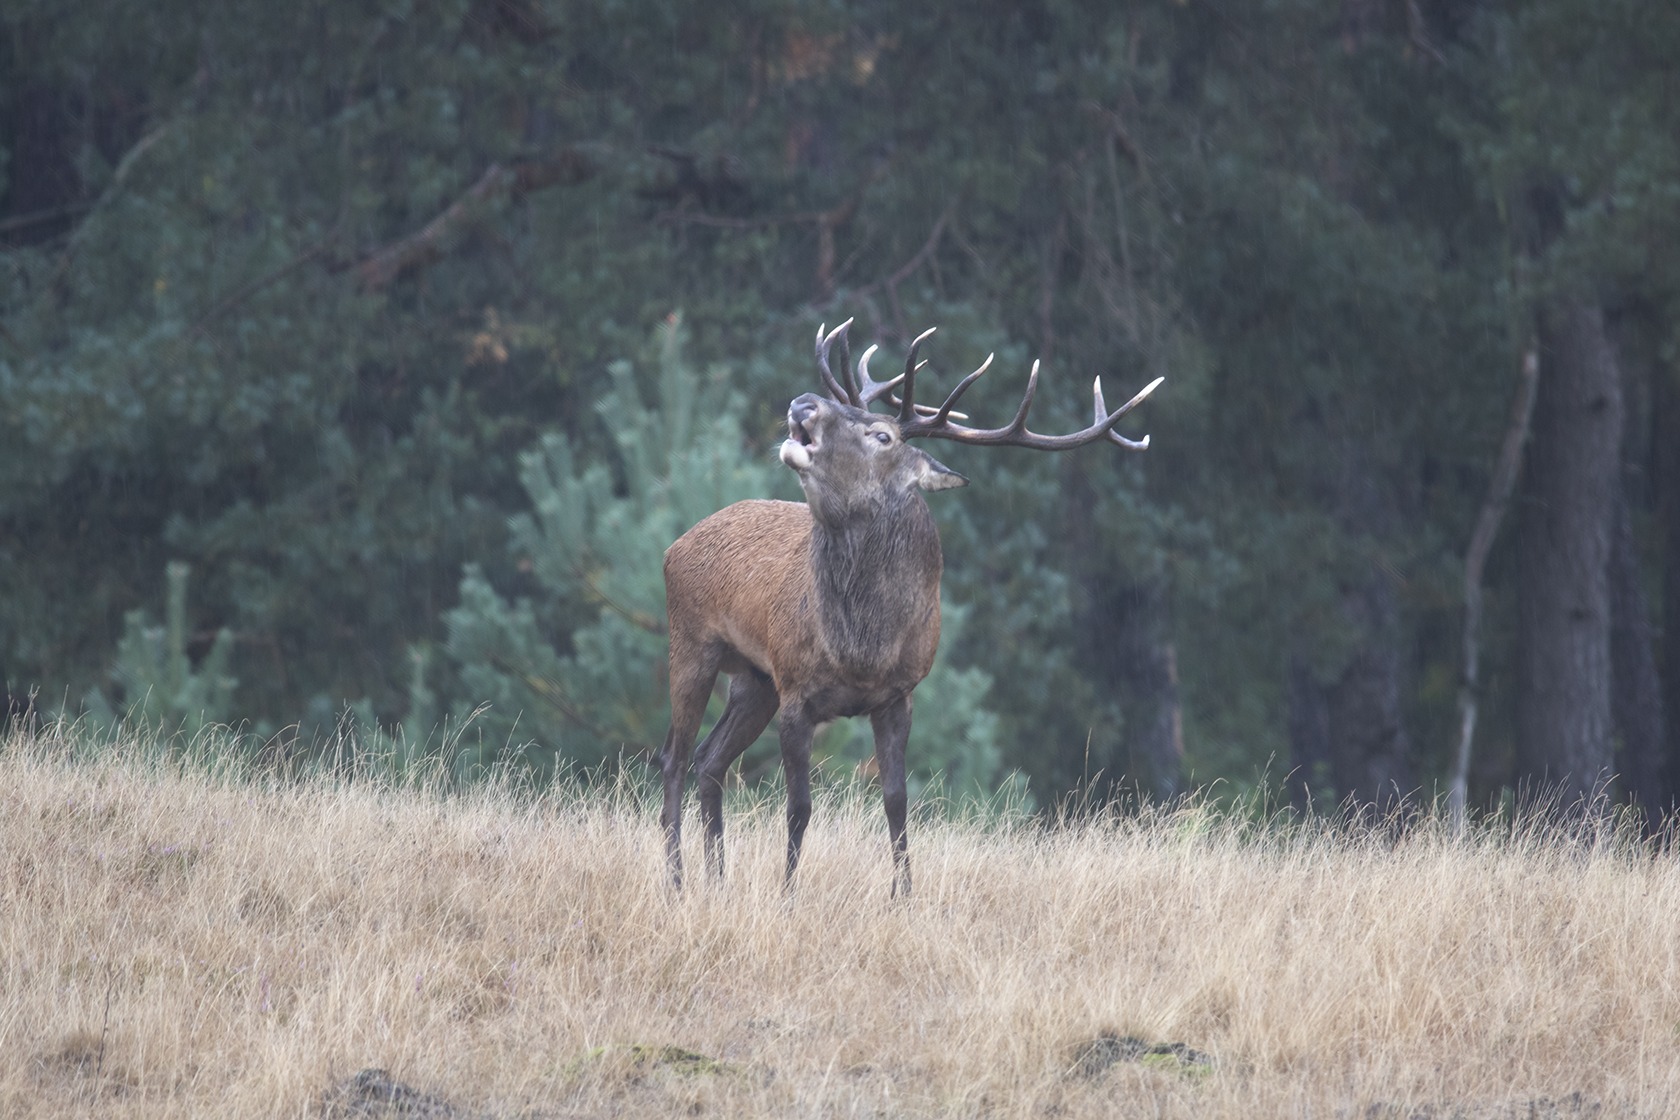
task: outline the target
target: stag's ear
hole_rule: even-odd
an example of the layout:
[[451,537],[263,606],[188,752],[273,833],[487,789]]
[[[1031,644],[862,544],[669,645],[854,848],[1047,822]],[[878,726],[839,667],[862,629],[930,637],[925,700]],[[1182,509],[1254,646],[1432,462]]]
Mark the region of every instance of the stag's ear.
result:
[[946,467],[930,456],[918,449],[911,449],[916,451],[916,459],[914,469],[914,478],[917,486],[926,491],[939,491],[968,485],[968,478]]

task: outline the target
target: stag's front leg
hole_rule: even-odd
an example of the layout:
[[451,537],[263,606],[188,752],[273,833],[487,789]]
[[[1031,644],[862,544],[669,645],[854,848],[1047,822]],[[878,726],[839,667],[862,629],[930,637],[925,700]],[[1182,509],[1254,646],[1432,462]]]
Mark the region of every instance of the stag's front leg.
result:
[[788,800],[787,807],[788,832],[785,885],[791,889],[811,811],[810,774],[811,751],[814,727],[802,712],[783,710],[781,718],[779,735]]
[[871,718],[875,739],[876,762],[881,782],[893,858],[892,897],[909,896],[911,889],[910,868],[907,849],[907,806],[906,749],[911,723],[912,700],[908,695],[873,712]]

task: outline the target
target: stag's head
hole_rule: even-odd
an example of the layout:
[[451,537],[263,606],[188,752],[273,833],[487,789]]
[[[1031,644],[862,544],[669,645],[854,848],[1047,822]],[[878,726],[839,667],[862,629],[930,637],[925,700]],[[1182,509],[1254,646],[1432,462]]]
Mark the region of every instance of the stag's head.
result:
[[794,400],[788,411],[788,437],[781,449],[781,461],[796,472],[814,515],[828,524],[874,509],[915,489],[934,491],[966,485],[967,479],[906,442],[894,418],[807,392]]
[[[781,450],[782,462],[797,472],[815,517],[831,523],[917,489],[933,491],[965,485],[968,480],[906,442],[921,436],[971,444],[1024,446],[1044,450],[1064,450],[1102,439],[1132,450],[1147,449],[1148,437],[1132,441],[1113,431],[1116,422],[1143,401],[1161,382],[1160,377],[1119,408],[1107,410],[1099,378],[1093,385],[1094,420],[1090,427],[1065,435],[1041,435],[1027,430],[1026,422],[1038,381],[1039,365],[1035,362],[1014,421],[1000,429],[977,429],[954,422],[968,419],[953,406],[990,365],[991,357],[959,382],[939,407],[914,402],[914,387],[920,347],[934,331],[925,332],[911,343],[903,372],[884,382],[873,380],[867,366],[877,347],[871,345],[851,371],[846,341],[850,320],[828,333],[818,330],[816,356],[828,397],[807,393],[792,401],[788,414],[789,436]],[[881,398],[896,408],[896,414],[874,413],[868,407]],[[837,345],[840,353],[838,377],[830,359]]]

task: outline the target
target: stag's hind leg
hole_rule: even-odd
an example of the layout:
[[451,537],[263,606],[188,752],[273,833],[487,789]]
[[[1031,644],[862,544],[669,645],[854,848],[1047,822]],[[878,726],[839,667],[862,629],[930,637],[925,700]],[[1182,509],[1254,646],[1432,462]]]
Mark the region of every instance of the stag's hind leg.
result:
[[721,879],[724,869],[722,800],[724,779],[731,763],[755,741],[768,725],[779,705],[779,697],[770,678],[750,667],[732,676],[728,699],[724,712],[698,749],[696,757],[697,780],[707,863],[713,874]]
[[911,723],[912,702],[908,695],[870,714],[875,738],[875,756],[881,782],[893,858],[892,897],[909,896],[911,888],[910,868],[907,849],[907,806],[906,749]]
[[804,712],[784,709],[781,715],[779,733],[785,783],[787,791],[787,845],[785,883],[790,888],[800,857],[803,839],[811,813],[810,772],[812,741],[815,728]]
[[682,867],[680,839],[682,802],[688,767],[689,752],[694,741],[719,669],[721,651],[711,644],[691,644],[680,639],[674,631],[670,651],[670,697],[672,721],[665,743],[662,762],[663,796],[662,824],[664,832],[668,872],[674,886],[681,887]]

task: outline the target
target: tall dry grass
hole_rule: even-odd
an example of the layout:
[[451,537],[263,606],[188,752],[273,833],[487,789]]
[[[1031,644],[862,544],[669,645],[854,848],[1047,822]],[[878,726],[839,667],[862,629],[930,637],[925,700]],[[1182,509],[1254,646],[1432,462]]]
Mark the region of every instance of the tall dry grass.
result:
[[[1482,835],[1458,842],[1428,825],[1393,843],[1378,836],[1260,832],[1205,809],[1066,829],[919,820],[911,836],[917,895],[889,905],[885,828],[871,799],[832,795],[817,807],[795,896],[781,892],[781,806],[773,798],[731,807],[729,879],[675,896],[664,886],[656,816],[628,796],[517,798],[495,790],[455,797],[348,785],[223,780],[130,759],[66,763],[51,743],[14,735],[0,761],[0,1116],[310,1116],[357,1108],[356,1086],[383,1085],[412,1116],[861,1116],[1470,1117],[1667,1115],[1680,1110],[1680,870],[1625,843]],[[1193,1048],[1151,1055],[1123,1038]]]

